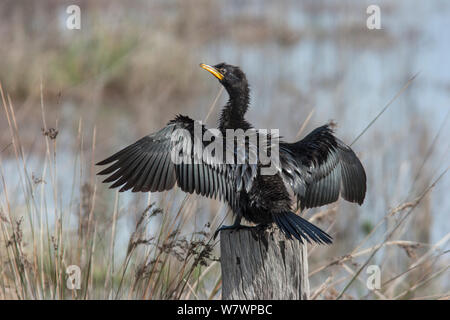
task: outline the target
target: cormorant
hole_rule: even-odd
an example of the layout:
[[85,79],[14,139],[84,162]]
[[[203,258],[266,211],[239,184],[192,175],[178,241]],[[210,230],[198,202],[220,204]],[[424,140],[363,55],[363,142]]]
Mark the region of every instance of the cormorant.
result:
[[[183,191],[221,199],[227,202],[235,215],[235,220],[232,226],[223,226],[216,231],[242,228],[241,218],[256,224],[267,224],[275,222],[287,238],[325,243],[332,243],[332,238],[324,231],[292,212],[292,201],[288,189],[296,198],[297,205],[302,209],[316,207],[337,201],[340,194],[345,200],[362,204],[365,196],[366,188],[366,176],[363,166],[351,148],[334,136],[330,124],[318,127],[301,140],[293,143],[279,141],[279,164],[275,175],[261,175],[261,164],[253,165],[246,163],[237,164],[217,163],[208,158],[199,163],[194,162],[195,153],[189,153],[188,157],[171,158],[171,154],[180,144],[180,138],[176,134],[177,130],[182,129],[195,139],[194,134],[195,121],[187,116],[178,115],[159,131],[148,135],[97,164],[110,166],[100,172],[99,175],[111,175],[102,182],[114,182],[109,188],[122,187],[119,191],[150,192],[169,190],[177,184]],[[223,63],[212,66],[201,64],[200,66],[214,75],[228,92],[229,100],[222,110],[219,121],[219,129],[224,135],[227,129],[252,129],[250,123],[245,120],[244,116],[249,106],[249,86],[245,75],[239,67]],[[233,145],[235,155],[242,151]],[[202,124],[201,129],[203,133],[207,130]],[[210,143],[202,141],[204,148]]]

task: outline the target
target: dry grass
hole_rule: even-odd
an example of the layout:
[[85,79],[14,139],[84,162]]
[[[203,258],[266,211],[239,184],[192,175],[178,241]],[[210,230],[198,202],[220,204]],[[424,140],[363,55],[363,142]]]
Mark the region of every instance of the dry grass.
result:
[[[177,215],[171,216],[151,203],[141,213],[129,240],[124,262],[115,262],[115,244],[117,220],[120,212],[127,209],[118,207],[119,196],[116,191],[112,219],[96,212],[97,188],[92,157],[87,181],[78,185],[72,185],[72,189],[79,188],[79,205],[67,208],[56,206],[51,210],[45,206],[50,202],[61,203],[61,196],[58,182],[57,129],[47,127],[43,98],[41,102],[43,122],[42,142],[46,145],[46,157],[41,177],[51,176],[49,181],[34,177],[27,167],[13,105],[0,86],[4,110],[8,119],[17,168],[20,178],[20,192],[24,193],[25,207],[16,207],[10,201],[10,194],[16,192],[6,183],[4,169],[0,160],[2,180],[1,224],[2,228],[1,271],[1,298],[9,299],[179,299],[192,296],[196,298],[213,298],[217,296],[219,279],[216,272],[211,276],[211,271],[218,269],[211,262],[216,260],[213,254],[209,223],[202,230],[182,235],[183,226],[194,213],[194,207],[190,205],[187,196],[175,210]],[[78,265],[82,271],[81,290],[68,290],[66,284],[68,277],[66,271],[69,265]],[[149,235],[149,223],[162,216],[156,235]],[[80,148],[76,158],[83,158],[81,123],[78,141]],[[205,292],[203,281],[212,281],[216,283],[212,290]],[[83,182],[83,165],[76,166],[75,174],[79,174],[78,181]],[[91,151],[93,158],[95,153],[95,135],[94,131]],[[54,199],[48,199],[44,188],[49,188]],[[166,207],[175,201],[168,197]],[[75,216],[78,225],[74,226],[72,220]]]

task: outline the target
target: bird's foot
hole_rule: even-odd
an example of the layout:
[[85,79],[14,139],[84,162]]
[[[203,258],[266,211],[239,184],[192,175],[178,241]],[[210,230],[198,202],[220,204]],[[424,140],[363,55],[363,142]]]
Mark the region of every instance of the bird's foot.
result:
[[213,239],[215,240],[219,232],[225,230],[233,230],[231,231],[243,229],[248,229],[255,228],[251,226],[247,226],[239,224],[238,225],[232,224],[234,225],[226,226],[222,226],[220,227],[215,231]]

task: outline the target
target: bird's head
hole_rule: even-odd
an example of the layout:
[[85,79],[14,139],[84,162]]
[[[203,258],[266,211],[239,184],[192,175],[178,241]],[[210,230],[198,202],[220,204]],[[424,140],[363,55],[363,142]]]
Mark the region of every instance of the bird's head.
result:
[[243,71],[239,67],[231,65],[224,63],[222,63],[212,66],[201,63],[199,66],[208,71],[215,76],[228,92],[230,96],[234,94],[240,94],[244,92],[248,92],[248,83],[245,75]]

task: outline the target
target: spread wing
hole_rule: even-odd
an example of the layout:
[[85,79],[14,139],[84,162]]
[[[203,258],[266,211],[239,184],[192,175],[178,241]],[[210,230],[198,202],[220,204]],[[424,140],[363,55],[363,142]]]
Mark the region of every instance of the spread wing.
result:
[[[233,209],[237,204],[237,199],[240,189],[250,189],[257,171],[256,166],[248,164],[244,161],[228,164],[219,157],[220,152],[202,152],[216,139],[212,139],[208,142],[203,141],[203,135],[207,129],[202,124],[197,125],[202,134],[197,137],[194,133],[195,121],[186,116],[177,116],[174,120],[170,121],[167,126],[155,133],[148,135],[97,164],[98,165],[110,165],[97,174],[102,175],[109,175],[103,182],[113,182],[110,188],[121,187],[120,192],[131,190],[135,192],[151,192],[168,190],[174,187],[175,183],[185,192],[199,194],[209,197],[218,197],[222,200],[226,200]],[[237,149],[233,149],[234,157],[239,157]]]
[[366,175],[363,166],[351,148],[335,137],[329,125],[325,125],[314,130],[303,139],[294,143],[280,143],[280,150],[281,172],[284,180],[292,189],[297,198],[297,204],[301,209],[321,206],[337,201],[340,194],[346,200],[360,204],[364,201],[366,190]]

